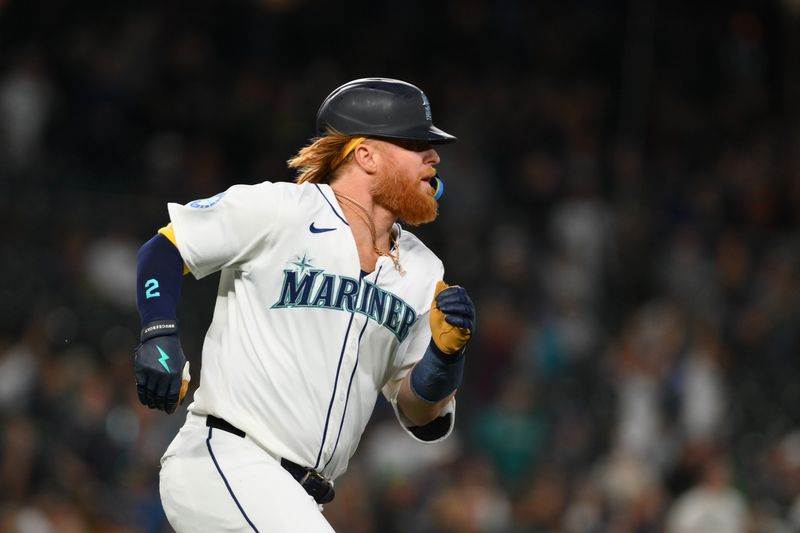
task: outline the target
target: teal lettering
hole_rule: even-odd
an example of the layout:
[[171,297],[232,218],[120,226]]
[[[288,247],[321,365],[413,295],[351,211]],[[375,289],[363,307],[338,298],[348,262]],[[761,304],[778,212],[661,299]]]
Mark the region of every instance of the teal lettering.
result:
[[323,275],[323,280],[313,300],[311,305],[315,307],[325,307],[330,308],[332,305],[333,291],[333,287],[335,280],[335,276],[327,274]]
[[364,289],[362,292],[360,302],[356,311],[362,314],[367,314],[366,311],[369,303],[371,291],[376,287],[371,283],[365,281],[364,286],[363,284]]
[[[393,333],[402,342],[408,335],[411,327],[416,321],[418,317],[414,309],[399,297],[367,281],[361,283],[353,278],[328,274],[319,275],[324,270],[309,270],[300,277],[297,270],[285,270],[280,296],[270,308],[312,307],[345,310],[352,313],[357,312],[366,316]],[[315,288],[315,282],[319,277],[321,281]]]
[[385,321],[383,325],[389,329],[394,333],[397,334],[400,323],[400,315],[405,303],[393,294],[389,294],[390,299],[389,310]]
[[405,310],[399,331],[397,332],[397,336],[401,342],[405,339],[409,332],[410,327],[413,325],[417,318],[415,311],[410,306],[406,305]]
[[381,324],[385,308],[386,292],[377,287],[375,287],[371,294],[368,312],[368,316],[377,322]]
[[311,290],[316,277],[321,271],[319,270],[311,270],[305,274],[298,284],[296,271],[286,270],[281,294],[277,302],[271,308],[279,308],[299,306],[308,306]]
[[340,277],[341,281],[333,307],[340,309],[343,309],[343,303],[345,309],[349,312],[353,312],[356,307],[356,301],[359,288],[358,282],[354,279],[342,276]]

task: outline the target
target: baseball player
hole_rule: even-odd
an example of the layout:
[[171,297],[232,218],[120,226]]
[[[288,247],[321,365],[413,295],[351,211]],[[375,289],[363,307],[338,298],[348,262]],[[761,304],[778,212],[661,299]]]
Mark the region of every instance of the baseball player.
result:
[[207,199],[167,206],[171,222],[140,248],[138,260],[137,300],[142,323],[141,343],[136,350],[134,368],[139,401],[171,414],[187,392],[189,369],[181,347],[176,311],[183,275],[190,271],[197,279],[221,270],[215,312],[203,345],[200,383],[182,428],[161,459],[160,492],[166,515],[177,532],[216,531],[309,532],[333,531],[320,511],[334,496],[333,480],[345,472],[381,391],[391,404],[400,423],[412,437],[423,442],[438,442],[453,430],[455,407],[454,394],[462,379],[465,347],[475,329],[474,307],[464,288],[444,284],[442,262],[418,239],[396,221],[417,225],[434,220],[442,187],[434,166],[441,160],[434,146],[457,140],[433,125],[429,103],[421,89],[397,79],[371,78],[352,81],[336,89],[324,100],[317,114],[317,137],[288,162],[298,172],[297,183],[238,185]]

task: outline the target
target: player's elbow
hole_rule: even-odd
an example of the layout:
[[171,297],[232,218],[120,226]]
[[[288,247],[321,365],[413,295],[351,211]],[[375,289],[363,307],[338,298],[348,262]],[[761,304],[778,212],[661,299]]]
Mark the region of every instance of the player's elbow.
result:
[[410,415],[406,413],[406,416],[410,422],[419,427],[425,426],[434,421],[439,415],[442,409],[438,406],[434,409],[424,409],[417,411]]
[[416,395],[411,388],[409,379],[405,379],[402,384],[398,398],[398,406],[406,419],[416,426],[425,426],[437,418],[454,395],[455,391],[442,400],[434,403],[425,400]]

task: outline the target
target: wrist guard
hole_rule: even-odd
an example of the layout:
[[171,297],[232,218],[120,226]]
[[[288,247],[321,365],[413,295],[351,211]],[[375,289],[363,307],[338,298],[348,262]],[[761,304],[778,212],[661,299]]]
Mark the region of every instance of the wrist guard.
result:
[[464,349],[455,354],[446,354],[440,351],[432,340],[423,357],[412,370],[410,381],[411,390],[421,399],[434,404],[444,399],[460,386],[463,378],[464,360]]

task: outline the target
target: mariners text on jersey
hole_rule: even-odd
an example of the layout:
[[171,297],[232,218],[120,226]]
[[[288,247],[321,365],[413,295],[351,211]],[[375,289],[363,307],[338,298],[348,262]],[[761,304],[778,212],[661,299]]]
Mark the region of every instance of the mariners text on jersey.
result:
[[417,315],[413,308],[399,297],[366,280],[361,283],[357,280],[346,276],[327,274],[322,270],[309,269],[298,279],[298,272],[294,270],[284,270],[283,286],[278,301],[270,307],[274,309],[297,307],[313,307],[342,310],[363,314],[389,330],[402,342],[408,334],[410,326],[416,321]]

